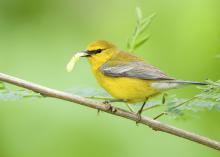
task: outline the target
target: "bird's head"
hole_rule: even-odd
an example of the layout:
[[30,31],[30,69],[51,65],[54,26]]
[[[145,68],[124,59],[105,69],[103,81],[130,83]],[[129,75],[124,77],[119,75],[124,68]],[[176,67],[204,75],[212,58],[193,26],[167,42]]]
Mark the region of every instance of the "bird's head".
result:
[[97,66],[102,64],[109,60],[112,56],[118,52],[117,47],[111,43],[107,41],[102,40],[98,40],[98,41],[93,42],[89,44],[86,50],[79,53],[82,53],[81,57],[87,57],[91,64],[96,64]]

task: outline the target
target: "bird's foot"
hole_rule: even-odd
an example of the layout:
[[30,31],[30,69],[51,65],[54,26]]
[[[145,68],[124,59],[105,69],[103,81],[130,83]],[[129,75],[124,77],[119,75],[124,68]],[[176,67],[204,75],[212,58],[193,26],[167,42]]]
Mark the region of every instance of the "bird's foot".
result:
[[141,116],[142,110],[138,110],[138,112],[136,114],[138,118],[136,122],[137,127],[138,125],[139,124],[141,120]]
[[110,111],[111,112],[116,112],[117,110],[117,109],[109,103],[112,101],[106,100],[102,103],[105,105],[106,105],[106,110]]
[[[108,110],[111,108],[110,105],[111,107],[110,102],[109,100],[105,100],[104,102],[101,102],[107,106]],[[97,109],[97,115],[99,115],[101,111],[100,109]]]
[[140,124],[141,118],[141,114],[143,110],[145,105],[147,104],[145,103],[149,100],[148,99],[147,97],[146,100],[144,102],[141,107],[136,114],[138,117],[138,121],[137,119],[136,124],[137,126],[139,122]]

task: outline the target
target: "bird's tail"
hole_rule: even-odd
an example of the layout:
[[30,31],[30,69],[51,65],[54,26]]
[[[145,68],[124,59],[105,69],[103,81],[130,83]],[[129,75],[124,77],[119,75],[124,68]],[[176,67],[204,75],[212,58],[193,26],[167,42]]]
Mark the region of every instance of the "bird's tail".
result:
[[191,85],[189,84],[196,85],[209,85],[207,83],[201,82],[190,81],[182,80],[173,80],[169,82],[172,83],[170,82],[180,84],[187,85]]
[[151,84],[151,88],[152,87],[159,90],[164,90],[176,88],[187,85],[208,85],[207,83],[199,82],[192,81],[180,80],[167,80],[165,81],[155,82]]

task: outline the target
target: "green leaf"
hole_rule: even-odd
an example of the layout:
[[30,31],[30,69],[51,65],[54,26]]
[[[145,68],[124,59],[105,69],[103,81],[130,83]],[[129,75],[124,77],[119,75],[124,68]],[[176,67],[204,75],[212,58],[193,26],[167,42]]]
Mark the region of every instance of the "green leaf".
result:
[[130,38],[129,36],[127,43],[127,47],[130,52],[132,52],[136,49],[144,44],[144,43],[150,38],[145,36],[149,36],[150,35],[145,35],[145,33],[147,30],[147,29],[151,23],[154,17],[155,17],[155,13],[154,13],[149,16],[144,18],[141,10],[138,6],[136,9],[137,22],[134,30],[131,36]]
[[134,48],[136,49],[137,48],[141,46],[146,42],[149,40],[150,36],[151,35],[147,35],[145,36],[137,42]]
[[142,12],[140,8],[141,7],[136,7],[136,8],[137,22],[140,23],[142,19],[143,14],[142,16]]
[[147,18],[146,16],[143,20],[142,18],[142,25],[146,25],[144,24],[149,25],[155,17],[156,15],[156,13],[154,13],[150,14]]
[[139,32],[140,30],[140,34],[141,34],[146,30],[147,30],[150,25],[155,17],[156,15],[156,13],[153,13],[147,17],[144,19],[143,18],[140,28]]

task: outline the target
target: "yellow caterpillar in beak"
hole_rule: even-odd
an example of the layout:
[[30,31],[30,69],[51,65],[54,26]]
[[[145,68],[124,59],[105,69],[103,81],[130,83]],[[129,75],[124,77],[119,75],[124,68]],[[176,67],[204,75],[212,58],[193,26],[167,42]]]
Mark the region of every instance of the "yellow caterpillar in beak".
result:
[[75,54],[68,63],[66,67],[67,72],[71,72],[75,66],[76,62],[81,58],[79,57],[85,56],[85,53],[79,52]]

